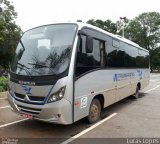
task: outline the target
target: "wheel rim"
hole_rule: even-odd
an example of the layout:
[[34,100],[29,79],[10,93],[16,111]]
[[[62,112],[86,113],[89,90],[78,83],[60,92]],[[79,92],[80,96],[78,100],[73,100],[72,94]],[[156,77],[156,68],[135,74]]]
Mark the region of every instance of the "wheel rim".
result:
[[97,105],[95,104],[93,104],[91,108],[90,114],[91,118],[94,122],[95,119],[96,121],[99,115],[99,109]]

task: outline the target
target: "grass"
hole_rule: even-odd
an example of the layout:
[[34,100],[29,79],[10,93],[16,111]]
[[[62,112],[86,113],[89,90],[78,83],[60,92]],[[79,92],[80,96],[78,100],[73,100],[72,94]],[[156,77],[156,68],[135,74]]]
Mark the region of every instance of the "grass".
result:
[[0,78],[0,92],[3,92],[7,90],[8,80],[6,77],[2,76]]

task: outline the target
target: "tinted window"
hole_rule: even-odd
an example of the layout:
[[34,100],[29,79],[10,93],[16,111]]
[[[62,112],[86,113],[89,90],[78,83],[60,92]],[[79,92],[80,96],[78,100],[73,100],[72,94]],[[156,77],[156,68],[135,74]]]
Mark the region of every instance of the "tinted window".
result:
[[99,40],[95,40],[94,38],[93,43],[93,55],[92,53],[93,57],[93,65],[96,66],[100,66],[100,41]]
[[144,51],[140,49],[138,51],[137,59],[136,57],[137,67],[145,68],[148,68],[149,66],[149,56],[148,52]]
[[137,48],[133,46],[123,42],[120,42],[120,46],[118,47],[119,42],[114,39],[112,41],[112,38],[108,38],[106,45],[106,51],[107,55],[106,60],[106,67],[116,68],[120,67],[129,68],[145,68],[149,67],[149,57],[148,53],[143,50]]
[[137,48],[136,48],[131,45],[127,45],[129,44],[124,43],[125,55],[125,59],[124,57],[125,61],[124,59],[125,64],[124,67],[129,68],[135,68],[136,66],[136,60],[137,52]]
[[101,66],[101,58],[100,53],[101,41],[94,39],[93,42],[93,52],[91,53],[87,53],[86,50],[86,36],[80,36],[80,41],[77,54],[76,69],[76,76],[80,76],[79,75],[91,70],[98,68]]
[[108,67],[112,67],[114,64],[114,59],[116,55],[117,50],[118,49],[112,46],[113,42],[112,44],[112,39],[113,38],[109,37],[107,39],[106,45],[105,43],[106,47],[105,45],[106,57],[106,61],[105,66]]
[[118,40],[110,38],[108,38],[106,45],[106,51],[107,55],[106,60],[106,67],[124,67],[124,58],[125,52],[123,48],[120,47],[123,47],[119,44],[121,44]]
[[[84,70],[84,72],[95,68],[99,66],[104,66],[107,68],[148,68],[149,66],[149,56],[148,52],[145,51],[140,49],[139,51],[138,48],[119,40],[120,39],[113,38],[105,34],[89,29],[83,29],[84,32],[96,38],[101,40],[102,41],[96,40],[94,40],[94,47],[98,47],[99,44],[97,43],[102,43],[102,48],[98,49],[92,51],[94,52],[90,54],[84,53],[86,54],[83,53],[84,56],[85,54],[84,62],[82,62],[82,57],[82,53],[80,57],[81,61],[79,64],[81,63],[81,65],[85,63],[86,68],[82,70]],[[82,45],[86,45],[86,42],[85,44]]]
[[147,68],[149,67],[149,56],[148,52],[143,52],[145,53],[144,62],[144,67]]

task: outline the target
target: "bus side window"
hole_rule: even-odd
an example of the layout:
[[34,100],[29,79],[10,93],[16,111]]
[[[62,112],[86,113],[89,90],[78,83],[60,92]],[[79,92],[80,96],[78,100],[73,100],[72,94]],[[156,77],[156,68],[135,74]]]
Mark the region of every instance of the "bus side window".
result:
[[78,76],[86,72],[93,70],[97,68],[99,68],[104,65],[103,64],[104,59],[102,57],[104,54],[104,44],[105,46],[104,42],[96,39],[93,39],[93,51],[91,53],[87,53],[86,50],[86,36],[81,35],[80,38],[80,42],[77,54],[76,67],[76,76]]
[[82,51],[82,37],[80,37],[79,40],[78,51],[76,52],[81,53]]
[[79,37],[79,44],[77,53],[76,66],[76,76],[78,76],[84,72],[83,65],[84,67],[85,60],[85,56],[86,42],[86,36],[82,35]]
[[104,41],[100,41],[100,54],[101,62],[101,66],[103,66],[104,67],[106,63],[106,59],[105,48],[105,42]]

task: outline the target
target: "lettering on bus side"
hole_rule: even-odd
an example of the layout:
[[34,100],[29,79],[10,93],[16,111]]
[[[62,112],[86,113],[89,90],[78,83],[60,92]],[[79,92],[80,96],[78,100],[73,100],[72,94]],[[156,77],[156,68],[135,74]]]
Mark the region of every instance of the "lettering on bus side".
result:
[[136,76],[135,75],[132,71],[131,73],[124,73],[114,74],[113,79],[114,82],[128,79],[128,78],[132,78]]
[[142,78],[142,74],[143,76],[142,70],[137,70],[138,76],[141,81]]

